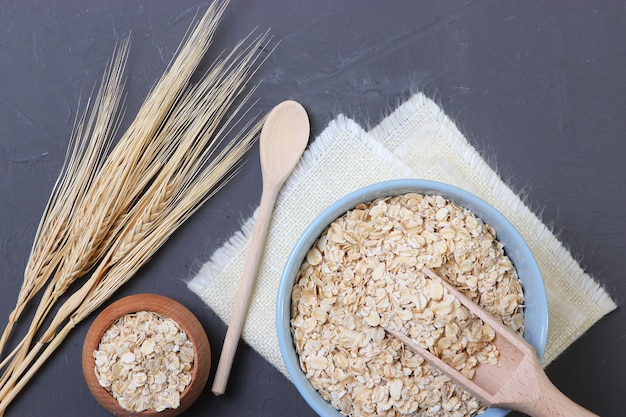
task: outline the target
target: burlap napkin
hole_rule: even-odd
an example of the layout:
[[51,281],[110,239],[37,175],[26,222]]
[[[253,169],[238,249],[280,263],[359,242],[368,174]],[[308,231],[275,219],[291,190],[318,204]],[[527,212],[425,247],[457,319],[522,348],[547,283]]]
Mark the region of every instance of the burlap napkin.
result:
[[[444,182],[466,189],[492,204],[514,224],[528,243],[537,260],[544,278],[549,302],[549,334],[542,364],[547,365],[600,318],[615,308],[615,304],[603,288],[581,269],[570,253],[487,164],[436,104],[421,94],[416,94],[368,133],[353,121],[340,115],[311,144],[279,195],[243,334],[244,340],[287,376],[276,338],[275,305],[280,276],[287,258],[298,237],[320,212],[342,196],[364,186],[385,180],[403,178],[420,178]],[[226,323],[229,319],[232,303],[243,268],[256,216],[256,212],[224,246],[216,250],[197,275],[188,282],[188,287],[206,302]]]

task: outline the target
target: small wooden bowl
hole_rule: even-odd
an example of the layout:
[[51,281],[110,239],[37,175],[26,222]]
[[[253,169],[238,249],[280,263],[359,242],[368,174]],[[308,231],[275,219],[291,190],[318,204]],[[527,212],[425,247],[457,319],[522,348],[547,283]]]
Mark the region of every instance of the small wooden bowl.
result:
[[[177,416],[189,407],[199,397],[205,386],[209,375],[211,357],[208,339],[203,327],[196,317],[185,307],[176,301],[164,296],[153,294],[137,294],[120,299],[113,303],[101,312],[93,322],[85,338],[82,353],[82,367],[85,380],[90,390],[98,402],[113,415],[124,417],[170,417]],[[166,409],[159,412],[151,410],[140,412],[130,412],[122,408],[114,397],[104,388],[99,383],[95,374],[95,359],[92,354],[98,347],[104,332],[116,321],[122,316],[141,311],[150,311],[176,321],[185,332],[194,349],[194,362],[191,381],[185,390],[181,393],[180,406],[175,409]]]

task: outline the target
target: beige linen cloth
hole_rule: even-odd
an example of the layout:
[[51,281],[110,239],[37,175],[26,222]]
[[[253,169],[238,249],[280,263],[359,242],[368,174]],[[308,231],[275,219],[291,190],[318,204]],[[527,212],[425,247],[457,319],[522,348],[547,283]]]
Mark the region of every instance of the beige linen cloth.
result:
[[[444,182],[468,190],[490,203],[514,224],[529,245],[537,260],[545,281],[549,305],[549,331],[542,365],[547,365],[598,320],[617,306],[599,284],[581,269],[570,253],[553,234],[489,166],[436,104],[422,94],[417,93],[368,133],[352,120],[340,115],[312,142],[279,195],[243,333],[245,341],[287,376],[277,342],[275,319],[276,297],[281,273],[290,252],[300,235],[321,211],[341,197],[363,186],[386,180],[404,178],[418,178]],[[224,246],[216,250],[197,275],[188,282],[188,287],[194,292],[227,323],[242,272],[257,211]]]

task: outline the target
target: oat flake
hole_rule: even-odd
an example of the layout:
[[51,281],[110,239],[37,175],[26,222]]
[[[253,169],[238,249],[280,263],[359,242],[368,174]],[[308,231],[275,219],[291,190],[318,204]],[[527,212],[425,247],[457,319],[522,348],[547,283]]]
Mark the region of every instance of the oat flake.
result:
[[478,363],[497,363],[499,353],[491,343],[495,335],[492,329],[476,318],[437,282],[420,273],[422,268],[429,267],[515,331],[523,332],[523,291],[515,270],[496,237],[494,229],[467,210],[440,197],[410,193],[360,205],[333,222],[316,242],[303,263],[292,292],[291,327],[301,367],[315,388],[343,414],[353,416],[470,416],[484,409],[482,404],[413,352],[404,349],[399,341],[386,335],[383,326],[400,330],[471,378]]
[[180,405],[180,396],[191,381],[193,364],[193,347],[186,334],[175,321],[152,312],[144,311],[122,316],[104,334],[97,349],[93,353],[96,363],[94,371],[101,386],[108,390],[125,410],[133,412],[148,410],[162,411],[169,408],[177,409]]

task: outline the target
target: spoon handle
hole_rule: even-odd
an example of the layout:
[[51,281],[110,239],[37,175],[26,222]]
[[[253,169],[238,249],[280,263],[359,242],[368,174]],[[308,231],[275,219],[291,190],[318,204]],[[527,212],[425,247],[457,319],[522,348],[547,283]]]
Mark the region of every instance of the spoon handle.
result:
[[[598,417],[598,415],[586,409],[572,400],[564,394],[552,383],[544,372],[538,360],[534,360],[536,381],[535,392],[539,392],[539,396],[528,397],[517,403],[511,404],[511,409],[523,412],[533,417]],[[526,378],[526,384],[530,378]]]
[[224,394],[245,320],[259,264],[263,253],[264,245],[268,231],[272,213],[280,187],[264,187],[262,194],[255,227],[239,288],[234,300],[232,313],[220,356],[212,388],[212,392],[216,395]]

